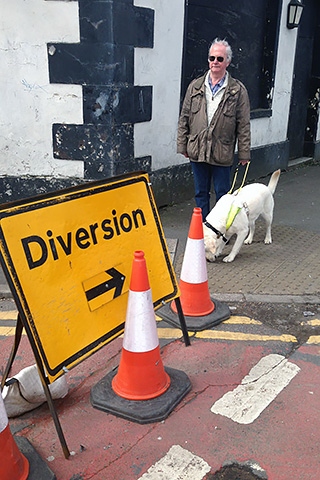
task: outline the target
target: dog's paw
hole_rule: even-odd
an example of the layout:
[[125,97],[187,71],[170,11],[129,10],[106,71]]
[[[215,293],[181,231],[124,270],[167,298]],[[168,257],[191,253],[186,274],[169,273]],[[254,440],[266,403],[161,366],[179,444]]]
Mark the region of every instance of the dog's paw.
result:
[[252,241],[253,239],[249,237],[247,237],[244,242],[244,244],[248,245],[252,244]]
[[267,244],[271,244],[272,243],[272,239],[270,238],[265,238],[264,243]]
[[233,261],[235,257],[230,255],[229,253],[229,255],[223,258],[223,262],[228,263],[232,262]]

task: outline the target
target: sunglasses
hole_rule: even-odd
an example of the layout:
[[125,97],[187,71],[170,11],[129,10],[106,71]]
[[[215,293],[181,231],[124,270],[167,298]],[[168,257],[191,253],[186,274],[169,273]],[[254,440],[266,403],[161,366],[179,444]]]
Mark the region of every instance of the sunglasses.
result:
[[220,56],[216,57],[214,56],[210,56],[209,55],[208,60],[211,62],[215,61],[216,58],[218,62],[221,63],[224,61],[224,57]]

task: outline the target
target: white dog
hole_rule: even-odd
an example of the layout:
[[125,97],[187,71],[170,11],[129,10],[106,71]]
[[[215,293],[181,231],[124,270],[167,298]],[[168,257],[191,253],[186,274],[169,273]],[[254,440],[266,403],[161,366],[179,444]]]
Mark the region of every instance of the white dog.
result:
[[204,231],[204,238],[206,257],[208,261],[213,262],[221,253],[228,240],[234,235],[236,235],[236,239],[232,249],[228,256],[222,259],[225,262],[232,262],[240,250],[243,243],[247,244],[251,244],[253,239],[255,228],[255,222],[260,215],[264,218],[266,225],[266,232],[264,243],[268,244],[272,243],[271,228],[273,217],[274,201],[273,196],[281,173],[280,169],[273,173],[267,186],[260,183],[256,183],[250,184],[236,191],[232,194],[227,194],[220,198],[214,207],[207,216],[203,225]]

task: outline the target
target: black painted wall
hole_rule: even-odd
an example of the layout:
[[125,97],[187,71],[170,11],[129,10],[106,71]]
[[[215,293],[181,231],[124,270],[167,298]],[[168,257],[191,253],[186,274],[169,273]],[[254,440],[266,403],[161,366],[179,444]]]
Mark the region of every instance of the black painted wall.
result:
[[316,43],[315,37],[317,17],[316,12],[319,8],[318,0],[304,0],[304,8],[298,32],[292,92],[288,130],[288,138],[290,146],[289,154],[289,158],[292,159],[313,153],[309,150],[315,139],[317,117],[318,113],[317,105],[312,100],[315,96],[317,88],[320,86],[319,80],[316,75],[318,62],[313,62],[313,56],[318,49],[318,60],[319,58],[319,44]]
[[[214,38],[218,37],[227,40],[233,49],[233,60],[228,69],[231,74],[243,82],[248,89],[252,111],[268,110],[271,106],[270,94],[274,81],[279,21],[279,12],[280,4],[279,0],[229,0],[225,3],[218,0],[187,0],[186,5],[186,23],[182,86],[182,99],[190,81],[194,78],[203,74],[208,68],[207,56],[209,47]],[[271,114],[265,111],[265,115]]]
[[50,83],[82,84],[83,92],[84,125],[53,124],[54,158],[70,160],[83,160],[85,164],[85,179],[100,179],[136,170],[151,171],[151,157],[134,159],[133,123],[150,121],[152,113],[152,86],[134,86],[134,47],[153,47],[154,10],[133,6],[133,0],[79,0],[80,34],[80,44],[48,44],[48,52]]
[[317,141],[316,136],[319,118],[320,98],[320,4],[317,0],[313,0],[312,7],[312,13],[314,20],[312,23],[314,27],[314,35],[310,44],[310,48],[312,51],[312,59],[310,79],[308,85],[308,105],[306,125],[305,133],[304,154],[308,156],[313,156],[315,160],[320,160],[320,141]]

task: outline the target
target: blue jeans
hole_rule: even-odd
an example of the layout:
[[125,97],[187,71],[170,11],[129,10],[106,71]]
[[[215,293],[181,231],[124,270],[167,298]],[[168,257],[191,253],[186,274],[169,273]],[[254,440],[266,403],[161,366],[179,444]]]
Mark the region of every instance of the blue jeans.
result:
[[211,184],[213,183],[216,199],[217,201],[230,190],[230,176],[232,167],[212,165],[204,162],[191,162],[193,174],[195,191],[195,199],[196,205],[202,209],[202,217],[204,221],[210,210],[210,196]]

